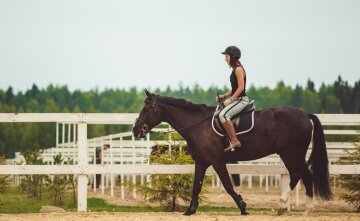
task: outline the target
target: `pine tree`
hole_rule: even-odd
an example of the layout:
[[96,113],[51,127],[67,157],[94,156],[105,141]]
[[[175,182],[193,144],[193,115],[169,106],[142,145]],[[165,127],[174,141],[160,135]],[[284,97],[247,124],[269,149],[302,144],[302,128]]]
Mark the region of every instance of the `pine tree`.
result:
[[[354,205],[356,208],[357,212],[360,212],[360,174],[355,174],[357,175],[341,175],[340,178],[340,182],[342,186],[346,191],[345,193],[342,193],[340,197],[350,204]],[[359,165],[360,163],[360,144],[356,143],[358,144],[355,144],[355,151],[350,153],[346,163],[348,164],[355,165]],[[359,134],[358,141],[360,141],[360,136]]]
[[[64,201],[67,191],[69,183],[68,178],[66,175],[55,175],[51,177],[50,176],[46,177],[47,185],[49,192],[50,197],[53,198],[55,205],[59,206],[63,205]],[[53,157],[55,166],[56,165],[60,165],[63,163],[64,159],[60,153]]]
[[[31,194],[32,197],[38,200],[42,200],[42,194],[43,186],[44,182],[43,182],[45,175],[40,175],[34,174],[32,175],[25,175],[25,178],[22,180],[21,185],[21,189],[26,191]],[[35,150],[22,152],[23,157],[24,156],[26,166],[27,165],[45,165],[44,160],[42,156],[40,155],[44,152],[37,146],[36,148],[35,146]],[[22,161],[21,164],[23,163]]]
[[[0,193],[5,193],[9,188],[10,176],[8,175],[0,175]],[[4,165],[5,163],[5,157],[1,156],[0,157],[0,165]]]
[[[132,189],[136,188],[139,192],[143,194],[145,201],[153,203],[158,203],[167,211],[175,211],[179,209],[179,200],[188,203],[191,201],[192,195],[192,187],[194,180],[194,175],[190,174],[169,174],[161,175],[155,174],[150,176],[150,181],[142,185],[138,185],[130,183],[125,183]],[[179,165],[184,164],[192,164],[194,163],[190,155],[186,154],[184,149],[185,147],[184,143],[180,143],[177,145],[172,144],[172,148],[170,151],[167,146],[163,146],[164,150],[160,148],[158,152],[154,153],[150,156],[150,162],[156,164],[175,164]],[[203,184],[202,190],[199,196],[199,200],[201,201],[205,200],[204,195],[206,189]],[[176,133],[172,133],[172,140],[174,141],[181,139],[180,135]],[[167,140],[168,134],[164,134],[163,140]]]

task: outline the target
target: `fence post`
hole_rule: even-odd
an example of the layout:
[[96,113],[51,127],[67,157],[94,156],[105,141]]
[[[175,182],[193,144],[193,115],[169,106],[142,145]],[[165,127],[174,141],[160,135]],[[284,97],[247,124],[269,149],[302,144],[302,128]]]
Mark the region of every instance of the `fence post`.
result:
[[[87,138],[87,123],[85,122],[79,122],[78,125],[78,165],[81,166],[87,166],[88,164],[88,159]],[[87,191],[88,175],[86,174],[82,174],[78,175],[78,204],[77,206],[78,212],[83,211],[87,211]]]

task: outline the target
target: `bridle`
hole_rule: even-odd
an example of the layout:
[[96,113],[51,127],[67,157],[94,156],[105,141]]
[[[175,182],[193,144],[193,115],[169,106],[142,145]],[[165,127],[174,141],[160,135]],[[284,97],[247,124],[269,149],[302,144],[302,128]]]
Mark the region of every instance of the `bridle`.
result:
[[[139,120],[139,118],[136,119],[136,122],[140,122],[142,124],[141,131],[142,129],[142,133],[145,137],[145,134],[149,132],[149,127],[147,123],[145,122],[147,121],[151,118],[152,112],[157,112],[156,107],[157,102],[156,98],[156,96],[152,102],[146,102],[151,104],[151,108],[150,111],[148,115],[143,121]],[[213,113],[210,113],[210,114],[192,124],[188,126],[176,129],[175,126],[173,131],[177,131],[177,132],[185,130],[195,126],[205,120],[213,116]],[[168,118],[168,120],[173,124],[171,125],[176,125],[172,120]]]
[[144,122],[148,120],[151,118],[151,115],[153,111],[156,112],[156,106],[155,108],[156,102],[156,98],[153,99],[155,100],[151,103],[151,107],[148,115],[145,119],[144,121],[139,120],[139,118],[136,118],[136,122],[139,122],[144,125],[141,128],[143,136],[144,135],[149,132],[149,127],[147,123]]

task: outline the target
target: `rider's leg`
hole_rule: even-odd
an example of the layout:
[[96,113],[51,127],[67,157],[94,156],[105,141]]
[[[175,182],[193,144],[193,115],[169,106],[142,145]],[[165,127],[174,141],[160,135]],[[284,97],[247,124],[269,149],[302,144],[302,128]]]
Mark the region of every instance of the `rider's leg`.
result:
[[241,147],[241,144],[236,135],[236,133],[233,125],[231,121],[231,120],[224,122],[223,125],[223,126],[229,138],[230,142],[229,146],[224,149],[225,152],[232,151],[234,151],[235,148],[237,148]]
[[238,98],[236,99],[222,110],[219,114],[219,118],[222,123],[230,141],[230,145],[224,149],[225,152],[234,150],[234,148],[238,148],[242,146],[236,135],[236,133],[233,125],[230,118],[242,111],[247,104],[248,104],[249,100],[247,96],[243,96],[245,97]]

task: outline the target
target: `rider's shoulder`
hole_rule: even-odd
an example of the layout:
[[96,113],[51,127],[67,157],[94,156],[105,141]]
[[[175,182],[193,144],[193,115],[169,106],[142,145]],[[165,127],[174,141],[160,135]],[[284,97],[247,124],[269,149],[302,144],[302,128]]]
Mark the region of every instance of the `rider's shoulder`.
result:
[[245,72],[242,66],[237,66],[234,71],[235,71],[235,74],[238,75],[243,75]]

